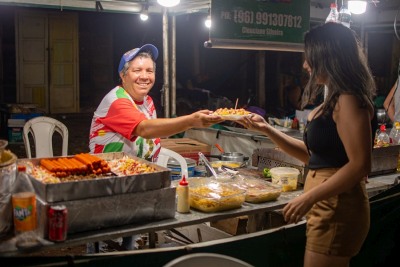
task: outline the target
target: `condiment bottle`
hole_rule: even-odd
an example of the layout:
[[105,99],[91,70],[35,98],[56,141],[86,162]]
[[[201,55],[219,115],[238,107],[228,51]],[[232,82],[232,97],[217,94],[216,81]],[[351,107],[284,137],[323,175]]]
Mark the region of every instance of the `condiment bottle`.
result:
[[336,22],[334,23],[338,22],[338,14],[337,7],[336,3],[331,3],[330,6],[330,12],[327,17],[325,23],[332,22]]
[[380,131],[376,138],[376,146],[378,147],[382,147],[389,146],[390,142],[390,140],[389,136],[386,132],[386,127],[383,123],[380,127]]
[[348,10],[346,5],[344,4],[342,4],[341,8],[338,15],[338,21],[345,26],[349,28],[350,28],[351,16],[351,12]]
[[177,191],[177,211],[180,213],[186,213],[190,212],[189,193],[189,186],[185,176],[183,176],[176,189]]
[[399,144],[400,140],[400,122],[395,122],[390,132],[389,136],[390,140],[390,143],[395,145]]
[[295,117],[294,116],[291,127],[293,129],[299,129],[299,122],[297,118]]

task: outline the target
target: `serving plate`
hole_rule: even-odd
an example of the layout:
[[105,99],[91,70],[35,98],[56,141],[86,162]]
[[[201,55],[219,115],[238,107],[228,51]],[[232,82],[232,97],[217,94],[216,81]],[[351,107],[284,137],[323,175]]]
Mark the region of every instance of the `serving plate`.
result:
[[244,115],[220,115],[222,119],[223,118],[225,120],[236,121],[240,120],[246,117],[248,117],[252,114],[248,114]]

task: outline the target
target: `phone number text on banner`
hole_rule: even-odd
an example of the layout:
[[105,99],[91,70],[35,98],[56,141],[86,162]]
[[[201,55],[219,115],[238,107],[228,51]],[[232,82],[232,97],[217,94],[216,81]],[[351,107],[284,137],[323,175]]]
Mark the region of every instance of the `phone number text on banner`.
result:
[[279,42],[292,43],[302,43],[304,33],[309,30],[310,10],[310,5],[309,0],[264,0],[232,0],[228,1],[220,0],[212,0],[211,5],[211,12],[212,26],[210,32],[210,39],[230,39]]

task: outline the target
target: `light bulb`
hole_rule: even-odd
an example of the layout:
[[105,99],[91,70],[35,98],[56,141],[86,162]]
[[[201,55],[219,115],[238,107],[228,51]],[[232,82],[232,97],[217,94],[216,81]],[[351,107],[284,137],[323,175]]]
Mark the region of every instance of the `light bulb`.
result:
[[143,21],[147,21],[148,19],[148,15],[145,13],[141,13],[140,15],[140,19]]
[[366,10],[367,2],[365,1],[348,1],[348,8],[351,13],[356,14],[361,14],[365,12]]
[[205,26],[208,28],[212,27],[211,26],[211,17],[208,15],[205,21]]
[[157,0],[158,4],[162,5],[160,6],[168,7],[172,7],[178,5],[180,2],[180,0]]

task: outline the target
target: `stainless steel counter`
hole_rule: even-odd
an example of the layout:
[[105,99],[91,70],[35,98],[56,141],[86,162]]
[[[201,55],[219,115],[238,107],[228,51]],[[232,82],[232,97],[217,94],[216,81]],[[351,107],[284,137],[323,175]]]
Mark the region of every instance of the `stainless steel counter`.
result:
[[[175,213],[175,218],[154,222],[137,224],[133,224],[79,233],[69,235],[66,241],[61,243],[54,243],[44,240],[41,249],[45,249],[75,246],[91,242],[117,238],[123,236],[129,236],[142,233],[153,233],[157,231],[198,224],[206,222],[215,221],[223,219],[232,218],[244,215],[252,215],[268,211],[279,210],[289,201],[293,198],[301,194],[302,190],[290,192],[282,192],[281,196],[275,201],[257,204],[245,203],[241,208],[229,211],[210,213],[204,213],[193,210],[188,214]],[[367,187],[368,193],[372,196],[389,188],[398,183],[398,173],[394,173],[370,178]],[[17,249],[16,244],[16,240],[13,236],[0,241],[0,256],[10,256],[23,254],[24,252]]]

